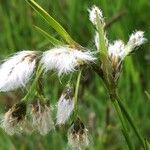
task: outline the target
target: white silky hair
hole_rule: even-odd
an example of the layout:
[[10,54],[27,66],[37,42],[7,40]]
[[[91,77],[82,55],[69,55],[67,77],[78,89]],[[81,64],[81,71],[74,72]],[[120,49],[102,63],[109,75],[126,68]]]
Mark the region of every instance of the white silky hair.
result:
[[44,52],[42,57],[41,62],[45,71],[52,70],[56,70],[58,73],[58,75],[66,74],[71,72],[76,70],[74,69],[81,64],[79,63],[87,63],[95,60],[94,56],[93,56],[92,52],[88,51],[82,52],[84,51],[79,51],[79,50],[67,47],[58,47],[54,48]]
[[98,16],[101,20],[102,22],[103,20],[103,16],[102,12],[97,6],[93,5],[91,9],[88,9],[89,15],[89,19],[95,26],[97,22],[97,18]]
[[145,43],[147,40],[148,39],[144,38],[144,32],[142,31],[135,31],[137,32],[132,33],[129,38],[129,40],[127,44],[128,45],[132,47],[133,48],[135,48]]
[[57,104],[57,111],[56,120],[57,118],[56,124],[58,125],[65,124],[65,123],[69,118],[73,111],[74,107],[74,102],[72,97],[68,99],[66,99],[64,94],[62,94]]
[[32,113],[31,116],[31,123],[34,129],[36,129],[40,134],[44,136],[44,135],[48,134],[51,130],[55,129],[54,124],[52,117],[51,111],[50,107],[49,107],[45,105],[41,105],[38,101],[38,111]]
[[111,44],[109,44],[108,51],[109,58],[110,57],[117,57],[121,59],[123,59],[125,55],[125,46],[123,41],[122,40],[119,40],[115,41]]
[[5,62],[0,65],[0,91],[10,91],[18,88],[21,87],[25,86],[28,81],[29,81],[32,76],[34,72],[34,70],[36,66],[36,57],[31,61],[30,59],[36,55],[38,53],[34,51],[24,51],[26,50],[19,52],[15,54],[15,55],[11,57],[6,60],[5,61]]
[[17,117],[13,117],[12,114],[12,110],[10,109],[9,111],[4,114],[1,114],[0,117],[0,127],[5,130],[5,131],[8,135],[12,135],[17,134],[18,136],[21,132],[22,134],[23,129],[22,131],[25,122],[24,120],[18,121],[18,118]]

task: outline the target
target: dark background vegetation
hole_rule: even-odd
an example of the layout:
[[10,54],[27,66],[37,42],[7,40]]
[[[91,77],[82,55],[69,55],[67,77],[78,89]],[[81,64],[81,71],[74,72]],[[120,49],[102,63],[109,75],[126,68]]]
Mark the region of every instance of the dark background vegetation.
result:
[[[126,15],[125,15],[108,29],[108,36],[111,41],[121,38],[122,40],[127,41],[129,36],[133,31],[140,30],[145,31],[145,35],[148,40],[148,42],[137,51],[136,55],[133,55],[127,58],[124,64],[123,72],[120,80],[119,89],[122,99],[127,106],[133,118],[135,123],[145,137],[150,139],[150,102],[144,92],[147,91],[150,93],[150,43],[149,45],[150,37],[150,0],[69,0],[37,0],[37,2],[65,27],[75,40],[84,46],[90,48],[94,46],[94,42],[93,38],[94,34],[94,29],[88,18],[88,14],[87,9],[94,4],[100,7],[103,11],[106,20],[108,20],[117,14],[123,11],[127,11]],[[90,150],[98,150],[105,149],[111,150],[128,149],[120,130],[120,123],[108,99],[107,91],[105,90],[101,81],[96,75],[90,71],[85,71],[80,92],[79,104],[81,117],[82,119],[89,129],[91,145],[90,146]],[[0,58],[1,60],[7,57],[13,53],[22,50],[30,49],[33,50],[45,50],[51,47],[49,41],[36,31],[34,29],[33,25],[37,25],[43,28],[57,37],[57,35],[43,20],[40,16],[38,16],[24,0],[0,0]],[[67,144],[67,128],[63,127],[62,129],[58,129],[54,132],[50,132],[47,136],[43,137],[36,133],[30,135],[16,136],[9,137],[4,131],[0,129],[0,150],[6,150],[8,149],[13,150],[36,149],[42,150],[46,149],[57,150],[62,150],[66,149]],[[47,75],[45,78],[45,95],[50,99],[52,104],[55,104],[63,88],[64,82],[60,83],[59,79],[54,75]],[[23,91],[18,90],[17,92],[1,93],[0,96],[0,113],[4,112],[9,107],[23,96]],[[135,136],[131,133],[134,142],[138,150],[138,142]],[[109,112],[109,118],[108,115],[108,110]]]

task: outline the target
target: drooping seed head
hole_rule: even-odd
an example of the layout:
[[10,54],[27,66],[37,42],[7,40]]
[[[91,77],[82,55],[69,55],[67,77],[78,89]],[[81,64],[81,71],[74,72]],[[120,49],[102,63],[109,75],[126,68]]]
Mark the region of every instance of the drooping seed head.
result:
[[47,104],[47,103],[41,101],[37,101],[33,104],[32,105],[31,119],[31,123],[34,129],[36,129],[41,135],[45,135],[48,134],[51,130],[55,128],[54,126],[54,122],[53,121],[50,107]]
[[20,102],[16,104],[11,108],[2,116],[1,121],[1,125],[0,125],[9,135],[18,134],[22,132],[23,130],[24,124],[25,124],[26,108],[26,103],[24,102]]
[[89,145],[89,140],[87,132],[87,130],[84,125],[78,117],[77,120],[74,121],[68,132],[68,146],[73,150],[85,150]]
[[72,113],[72,112],[74,108],[73,94],[74,92],[73,93],[73,88],[71,87],[67,87],[63,92],[57,104],[57,116],[56,114],[57,123],[55,124],[62,125],[60,124],[65,124],[65,123],[69,118]]
[[15,55],[9,58],[0,65],[0,91],[9,91],[14,90],[20,87],[24,87],[28,82],[32,76],[34,72],[35,66],[36,68],[37,57],[39,56],[39,52],[33,51],[22,51],[15,54]]

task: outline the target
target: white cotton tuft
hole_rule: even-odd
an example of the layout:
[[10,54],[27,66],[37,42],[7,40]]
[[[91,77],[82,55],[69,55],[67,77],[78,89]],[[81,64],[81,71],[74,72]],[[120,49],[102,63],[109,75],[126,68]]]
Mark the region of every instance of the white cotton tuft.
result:
[[93,5],[91,9],[88,9],[89,15],[89,19],[95,26],[97,23],[97,18],[98,16],[103,23],[103,16],[102,12],[98,7],[94,5],[94,7]]
[[18,88],[21,87],[25,86],[28,81],[29,81],[32,76],[33,75],[36,64],[36,60],[37,56],[38,53],[34,51],[22,51],[15,54],[15,55],[9,58],[3,63],[0,66],[0,91],[10,91]]
[[131,34],[131,35],[127,44],[127,45],[131,47],[131,49],[133,49],[140,46],[146,42],[147,40],[148,39],[144,38],[144,32],[142,31],[138,31],[136,32]]
[[72,91],[73,90],[68,88],[61,96],[58,102],[57,107],[57,113],[56,118],[57,120],[56,124],[58,125],[65,124],[65,123],[69,118],[72,113],[74,108],[74,104],[72,92]]
[[54,48],[43,53],[43,56],[41,60],[41,64],[42,64],[45,71],[52,70],[56,70],[58,73],[58,75],[66,74],[71,72],[75,70],[76,67],[80,66],[80,64],[85,63],[92,62],[96,59],[93,56],[92,52],[88,51],[83,52],[76,49],[71,48],[67,47],[57,47],[59,48]]
[[113,44],[109,44],[108,51],[108,52],[109,57],[113,58],[111,57],[115,58],[114,57],[116,58],[123,59],[125,55],[125,46],[123,41],[119,40],[116,41],[115,40]]
[[47,105],[43,103],[38,101],[34,106],[33,104],[33,109],[31,115],[31,124],[35,130],[36,129],[41,135],[45,136],[44,135],[48,134],[51,130],[55,129],[53,119],[52,120],[51,108],[47,106]]

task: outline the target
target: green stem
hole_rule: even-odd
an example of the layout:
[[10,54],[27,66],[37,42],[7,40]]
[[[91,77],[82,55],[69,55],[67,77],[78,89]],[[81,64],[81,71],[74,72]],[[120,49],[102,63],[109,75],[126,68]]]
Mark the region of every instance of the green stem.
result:
[[140,134],[140,133],[137,128],[131,116],[125,106],[122,102],[118,96],[116,98],[118,102],[118,104],[124,114],[124,115],[128,121],[136,135],[137,135],[138,138],[141,143],[141,144],[145,150],[145,144],[144,140]]
[[77,110],[77,105],[78,95],[80,82],[82,71],[81,69],[78,74],[76,85],[75,89],[74,102],[74,120],[76,118],[78,109]]
[[32,84],[28,92],[22,100],[23,101],[27,101],[31,94],[31,92],[32,94],[35,89],[36,83],[37,85],[38,80],[41,75],[43,71],[43,70],[40,65],[39,65],[37,69],[35,79],[34,79]]
[[107,48],[105,38],[104,24],[102,20],[100,20],[102,19],[97,16],[97,23],[96,27],[99,35],[99,48],[100,54],[103,53],[105,55],[107,55]]
[[134,149],[132,144],[131,141],[130,137],[128,133],[128,129],[127,129],[125,121],[119,106],[117,100],[115,99],[113,99],[112,102],[116,111],[119,118],[121,122],[123,130],[122,128],[122,131],[128,146],[129,150],[133,150]]

